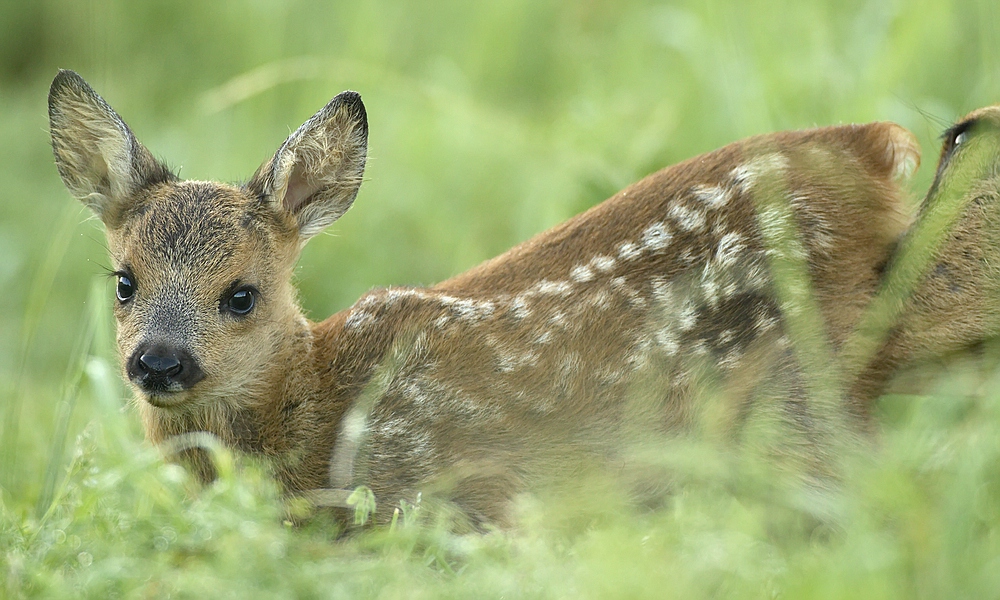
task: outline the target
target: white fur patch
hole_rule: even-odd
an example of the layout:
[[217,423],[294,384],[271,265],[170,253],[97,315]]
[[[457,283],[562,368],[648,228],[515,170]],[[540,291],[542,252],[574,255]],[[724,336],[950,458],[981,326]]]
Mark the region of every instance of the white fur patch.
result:
[[572,284],[567,281],[557,281],[541,280],[534,286],[533,291],[539,294],[548,295],[556,295],[565,296],[572,292]]
[[590,281],[594,279],[594,273],[588,266],[582,265],[576,265],[571,269],[570,278],[576,282],[581,283]]
[[642,234],[641,239],[643,246],[653,252],[660,251],[666,248],[673,237],[665,223],[658,222],[651,225],[644,230]]
[[632,242],[624,242],[619,246],[618,255],[622,260],[630,261],[641,256],[642,251],[640,246]]
[[557,311],[549,318],[549,322],[553,325],[558,327],[565,330],[568,326],[568,322],[566,318],[566,314],[561,311]]
[[534,352],[529,351],[527,352],[508,352],[497,355],[497,367],[500,372],[509,373],[515,370],[526,367],[531,367],[537,365],[538,354]]
[[699,185],[691,188],[691,194],[711,208],[715,209],[723,206],[729,202],[730,196],[729,191],[717,185]]
[[354,309],[345,321],[345,328],[350,329],[360,328],[374,324],[375,320],[374,315],[369,312],[364,310]]
[[663,352],[669,356],[675,355],[679,349],[679,342],[675,333],[671,328],[667,327],[657,331],[655,335],[655,341],[657,345]]
[[674,302],[674,292],[672,284],[661,277],[654,277],[651,282],[651,287],[654,300],[661,305],[666,306],[671,306]]
[[517,319],[522,320],[531,315],[531,311],[528,306],[526,298],[522,295],[518,295],[513,300],[508,311]]
[[725,235],[720,239],[716,252],[716,260],[723,266],[730,266],[734,263],[744,247],[741,241],[741,237],[738,233],[732,232]]
[[684,303],[678,316],[677,322],[683,332],[693,329],[697,323],[698,315],[697,309],[694,303],[690,299]]
[[668,212],[669,216],[674,220],[680,229],[686,231],[698,231],[704,228],[706,221],[706,216],[702,211],[679,204],[674,204]]
[[785,171],[789,164],[788,159],[782,154],[774,152],[753,158],[748,162],[733,169],[730,173],[734,184],[741,192],[746,192],[755,186],[761,176]]
[[612,270],[616,263],[615,259],[611,257],[602,255],[597,255],[589,262],[594,268],[601,272],[608,272]]
[[571,351],[565,354],[561,358],[559,367],[561,378],[565,384],[576,378],[575,377],[582,369],[583,363],[579,353]]
[[590,300],[591,305],[600,310],[607,309],[610,305],[610,296],[607,291],[602,289],[593,295]]

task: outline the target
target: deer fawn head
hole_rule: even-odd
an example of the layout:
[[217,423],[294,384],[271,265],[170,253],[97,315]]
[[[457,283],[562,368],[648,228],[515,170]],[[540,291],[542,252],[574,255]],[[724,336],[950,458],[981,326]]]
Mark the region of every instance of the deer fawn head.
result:
[[891,261],[885,280],[854,340],[862,340],[867,334],[869,342],[850,344],[845,354],[853,361],[859,356],[872,358],[853,385],[852,396],[862,403],[869,402],[885,389],[886,381],[905,365],[921,365],[920,372],[927,376],[926,362],[962,357],[963,351],[1000,334],[1000,311],[996,310],[1000,292],[1000,116],[1000,106],[990,106],[970,113],[946,132],[933,184],[922,204],[917,222],[907,231]]
[[179,413],[218,412],[230,404],[252,401],[282,383],[281,373],[306,325],[298,307],[290,276],[301,248],[309,238],[340,217],[351,206],[361,183],[366,157],[367,131],[366,113],[359,94],[344,91],[293,133],[244,186],[181,180],[140,144],[124,121],[75,72],[61,71],[52,83],[49,100],[52,143],[59,172],[71,192],[104,222],[116,285],[117,339],[126,380],[130,382],[143,408],[168,408]]
[[921,223],[928,226],[913,228],[909,236],[915,244],[923,229],[945,229],[939,239],[924,241],[933,244],[923,280],[916,289],[911,302],[912,306],[902,325],[914,358],[925,358],[949,352],[1000,333],[1000,312],[997,307],[1000,296],[1000,106],[992,106],[972,112],[947,131],[934,181],[921,209]]

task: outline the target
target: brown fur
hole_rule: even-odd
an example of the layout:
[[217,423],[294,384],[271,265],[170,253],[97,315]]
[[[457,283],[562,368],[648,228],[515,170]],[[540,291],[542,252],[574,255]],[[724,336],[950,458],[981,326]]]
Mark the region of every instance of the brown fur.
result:
[[[475,522],[508,523],[511,498],[554,474],[572,473],[580,456],[615,458],[616,444],[633,424],[659,432],[684,431],[697,416],[700,388],[712,383],[731,399],[728,428],[734,433],[754,402],[769,403],[823,462],[813,423],[818,418],[808,404],[770,271],[775,252],[763,243],[761,231],[781,221],[779,213],[759,211],[754,198],[778,193],[790,209],[826,336],[835,351],[843,345],[878,288],[882,270],[910,221],[896,182],[915,167],[919,155],[911,134],[887,122],[757,136],[655,173],[594,208],[467,272],[430,288],[389,288],[370,291],[352,307],[317,324],[303,318],[289,279],[303,242],[344,213],[357,193],[364,165],[367,126],[359,97],[341,95],[293,134],[244,187],[179,181],[154,162],[120,119],[77,75],[61,71],[49,96],[56,164],[71,191],[93,208],[106,224],[112,262],[136,281],[135,296],[115,309],[123,364],[151,336],[191,353],[206,376],[184,389],[151,393],[132,378],[146,433],[154,443],[190,431],[210,431],[232,447],[269,458],[288,493],[365,484],[371,487],[383,508],[439,487]],[[225,315],[225,296],[235,281],[253,284],[259,302],[245,319]],[[929,326],[924,333],[909,332],[888,361],[894,369],[918,348],[933,350],[940,342]],[[212,469],[196,455],[194,465],[208,479]],[[361,415],[361,430],[351,429],[350,410]],[[924,328],[920,309],[906,323]]]

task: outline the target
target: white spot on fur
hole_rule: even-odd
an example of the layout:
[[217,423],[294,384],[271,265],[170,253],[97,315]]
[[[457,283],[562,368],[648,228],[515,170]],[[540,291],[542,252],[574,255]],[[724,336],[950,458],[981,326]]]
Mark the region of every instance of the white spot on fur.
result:
[[632,260],[640,256],[642,252],[641,248],[636,244],[632,242],[625,242],[620,245],[618,251],[618,256],[623,260]]
[[748,291],[756,291],[765,288],[769,282],[769,275],[767,271],[756,256],[741,266],[740,276],[743,288]]
[[718,208],[723,206],[730,201],[729,191],[719,186],[715,185],[710,186],[706,185],[699,185],[692,188],[691,192],[694,197],[702,201],[711,208]]
[[746,192],[753,186],[755,177],[753,172],[746,166],[738,166],[732,170],[730,174],[734,185],[736,187],[742,192]]
[[598,255],[593,258],[590,263],[594,268],[601,272],[608,272],[612,270],[616,263],[615,259],[611,257],[603,255]]
[[717,279],[710,274],[710,270],[706,264],[705,273],[709,275],[702,280],[702,291],[705,298],[710,307],[714,308],[718,307],[720,291],[719,289],[720,285]]
[[567,329],[568,323],[565,313],[561,311],[557,311],[550,317],[549,322],[553,325],[562,329]]
[[744,247],[741,241],[741,237],[738,233],[732,232],[723,236],[719,242],[716,252],[716,259],[722,266],[731,266],[736,260],[738,256]]
[[463,299],[450,303],[452,308],[461,320],[475,322],[479,320],[480,316],[476,303],[471,300]]
[[626,288],[622,291],[627,297],[630,305],[635,308],[644,308],[648,301],[636,290],[632,288]]
[[675,204],[670,209],[668,213],[670,217],[674,219],[680,229],[687,231],[697,231],[704,228],[706,220],[705,214],[701,211],[679,204]]
[[663,222],[657,222],[646,228],[642,233],[641,240],[644,246],[651,251],[660,251],[666,248],[672,238],[672,234]]
[[620,382],[626,375],[626,371],[620,368],[614,368],[614,365],[607,364],[600,366],[596,372],[597,380],[604,385],[614,385]]
[[516,319],[521,320],[531,315],[530,307],[528,307],[526,298],[518,294],[512,301],[509,311]]
[[566,386],[571,382],[582,369],[582,361],[579,353],[571,351],[563,355],[560,361],[559,368],[560,375],[563,385]]
[[697,309],[695,305],[691,300],[687,300],[683,305],[678,315],[678,319],[677,321],[682,331],[687,331],[693,329],[697,323],[698,315]]
[[654,300],[660,304],[666,306],[671,306],[674,302],[674,293],[672,284],[661,277],[654,277],[651,282],[651,287]]
[[572,284],[567,281],[560,281],[554,282],[547,280],[541,280],[534,286],[533,291],[539,294],[548,294],[565,296],[572,292]]
[[500,372],[509,373],[515,370],[525,367],[531,367],[537,365],[538,354],[534,352],[529,351],[527,352],[512,352],[500,354],[497,358],[497,367]]
[[380,300],[377,295],[372,293],[367,295],[360,300],[355,306],[357,308],[364,309],[368,309],[374,307]]
[[427,333],[425,331],[421,331],[414,339],[411,346],[408,359],[421,362],[425,360],[430,349]]
[[788,166],[788,159],[783,154],[774,152],[756,157],[748,162],[735,168],[731,172],[731,176],[734,183],[743,193],[754,187],[761,176],[784,171]]
[[384,302],[385,302],[387,306],[393,306],[401,299],[409,297],[421,297],[424,295],[417,290],[404,288],[394,288],[386,290]]
[[724,369],[730,370],[738,367],[742,356],[742,351],[737,347],[731,347],[719,361],[719,366]]
[[570,276],[573,281],[580,283],[591,281],[594,277],[594,273],[588,266],[582,265],[577,265],[572,268]]
[[610,296],[608,292],[602,289],[592,296],[590,300],[591,305],[600,310],[607,309],[610,305]]
[[779,321],[776,317],[765,312],[762,312],[757,315],[755,322],[755,328],[761,332],[765,332],[776,327]]
[[375,321],[375,317],[369,311],[354,309],[345,322],[345,328],[350,329],[359,328],[373,324]]
[[650,354],[656,343],[653,339],[647,335],[643,334],[636,339],[634,350],[627,359],[628,364],[632,367],[633,370],[638,370],[646,368],[649,364]]
[[550,341],[552,337],[552,333],[549,331],[545,331],[538,335],[533,342],[537,345],[542,345],[546,344]]
[[679,342],[675,332],[670,327],[664,328],[656,332],[655,337],[656,344],[663,352],[669,356],[675,356],[679,349]]

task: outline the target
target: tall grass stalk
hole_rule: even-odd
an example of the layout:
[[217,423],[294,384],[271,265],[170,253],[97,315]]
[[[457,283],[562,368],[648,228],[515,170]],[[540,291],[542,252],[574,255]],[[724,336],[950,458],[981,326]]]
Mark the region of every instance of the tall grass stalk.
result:
[[[5,408],[3,426],[0,432],[0,486],[12,494],[17,487],[18,441],[22,406],[24,401],[28,358],[37,329],[45,314],[45,305],[51,293],[59,268],[65,257],[71,238],[71,233],[79,219],[80,207],[68,205],[62,210],[62,216],[54,232],[45,257],[32,279],[22,322],[16,380],[10,400]],[[72,354],[71,363],[77,360],[79,354]]]
[[49,511],[54,500],[53,496],[60,476],[64,475],[66,448],[70,422],[80,394],[82,384],[92,357],[92,350],[97,328],[106,323],[98,316],[104,309],[103,299],[106,289],[104,282],[94,280],[84,312],[84,318],[79,331],[63,383],[47,466],[45,471],[42,490],[36,504],[36,514],[39,519]]

